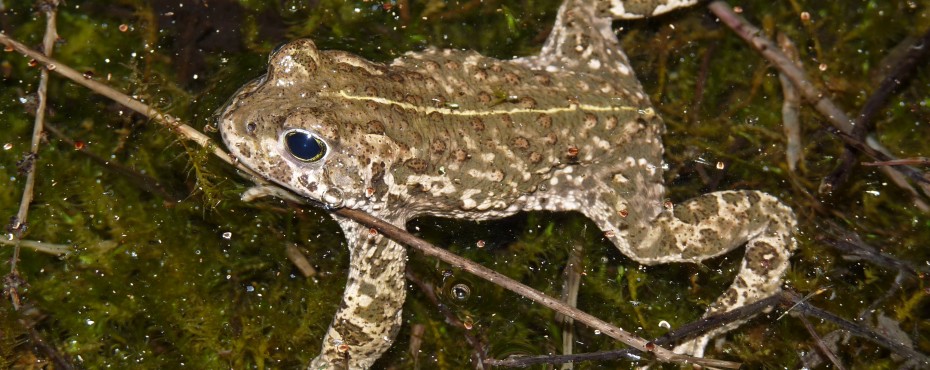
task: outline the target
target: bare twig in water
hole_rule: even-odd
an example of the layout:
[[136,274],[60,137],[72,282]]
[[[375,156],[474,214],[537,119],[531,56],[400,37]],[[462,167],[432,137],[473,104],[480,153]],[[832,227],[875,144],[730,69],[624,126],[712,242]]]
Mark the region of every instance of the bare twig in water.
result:
[[810,316],[831,322],[850,334],[865,339],[890,350],[905,358],[918,362],[926,366],[930,366],[930,357],[898,342],[862,324],[856,323],[843,318],[822,309],[815,307],[796,293],[788,291],[783,291],[779,296],[784,304],[789,305],[793,304],[793,314]]
[[[337,215],[349,218],[363,225],[374,228],[392,239],[409,246],[427,255],[441,260],[561,313],[626,344],[643,353],[651,353],[659,361],[698,365],[722,368],[738,368],[739,364],[734,362],[692,357],[674,353],[651,342],[636,336],[589,314],[574,308],[505,276],[424,241],[391,224],[360,211],[349,209],[330,210]],[[205,135],[173,117],[169,116],[106,85],[86,78],[80,73],[64,64],[34,51],[4,34],[0,34],[0,43],[11,46],[14,50],[33,58],[55,72],[73,81],[113,100],[167,127],[185,139],[191,140],[204,147],[212,148],[211,153],[240,170],[252,181],[264,187],[276,188],[258,174],[242,165],[217,146]],[[289,193],[281,188],[280,193]]]
[[896,160],[889,161],[873,162],[863,162],[862,165],[867,166],[907,166],[911,165],[922,166],[926,166],[930,165],[930,158],[924,157],[918,157],[916,158],[904,158]]
[[[826,94],[815,87],[806,73],[795,64],[770,40],[764,37],[762,31],[749,23],[742,17],[735,13],[725,1],[715,0],[707,6],[719,19],[770,62],[794,84],[803,98],[817,110],[832,126],[832,132],[846,144],[879,161],[895,160],[896,158],[881,151],[881,145],[876,141],[869,139],[868,143],[853,136],[854,130],[854,121],[847,116],[844,111],[829,99]],[[901,174],[905,175],[920,184],[930,184],[930,179],[926,178],[925,174],[908,167],[893,167],[894,171],[890,170],[892,167],[882,167],[882,171],[898,186],[911,194],[915,203],[924,211],[930,210],[930,206],[925,203],[918,192],[903,178]]]
[[[727,312],[709,316],[685,325],[674,331],[653,341],[658,345],[665,345],[696,336],[730,323],[747,319],[775,306],[787,307],[784,312],[797,316],[810,316],[833,323],[849,334],[869,340],[902,356],[925,366],[930,365],[930,357],[891,339],[862,324],[850,321],[813,306],[807,299],[817,293],[803,297],[792,291],[787,290],[775,295]],[[496,359],[489,359],[488,364],[496,366],[515,367],[524,367],[537,364],[557,364],[566,362],[599,361],[636,358],[636,352],[630,348],[621,350],[569,355],[537,356],[516,356],[502,360]]]
[[0,245],[17,246],[32,249],[39,252],[60,256],[66,255],[72,251],[72,247],[68,245],[48,243],[30,240],[8,240],[0,238]]
[[[930,28],[920,38],[912,42],[906,54],[883,80],[862,107],[855,121],[855,126],[852,133],[853,137],[859,140],[864,140],[869,133],[873,130],[875,117],[887,103],[891,96],[909,81],[917,68],[923,64],[930,52]],[[857,156],[853,149],[847,146],[842,156],[841,163],[829,177],[835,180],[834,186],[843,182],[847,179],[853,167],[856,163]],[[928,189],[925,185],[924,190]]]
[[[41,68],[39,85],[37,91],[37,105],[31,144],[29,152],[25,155],[22,168],[26,175],[26,180],[18,211],[8,227],[15,241],[19,241],[26,233],[28,226],[28,218],[29,208],[34,196],[34,190],[36,174],[36,163],[43,130],[47,101],[47,93],[49,74],[49,67]],[[43,40],[43,50],[46,55],[51,56],[58,37],[56,23],[58,0],[48,0],[37,3],[46,16],[46,28]],[[10,262],[11,268],[8,278],[4,280],[11,283],[4,285],[4,291],[11,299],[14,309],[19,309],[20,304],[19,285],[12,282],[19,282],[17,267],[20,253],[20,246],[18,242],[14,247],[13,255]]]
[[[563,286],[560,299],[572,307],[577,307],[578,296],[579,292],[583,267],[583,246],[579,243],[573,243],[566,265],[563,271]],[[562,332],[562,355],[569,355],[573,353],[574,331],[574,321],[569,317],[557,315],[555,320],[560,323]],[[562,364],[561,370],[569,370],[573,369],[573,364],[569,362]]]
[[806,329],[814,340],[816,346],[824,356],[825,356],[829,359],[836,369],[845,370],[845,368],[833,352],[829,349],[808,319],[805,316],[799,315],[798,319],[802,322]]
[[211,148],[211,154],[246,174],[251,181],[262,184],[267,183],[262,177],[250,169],[241,164],[212,142],[210,138],[192,127],[182,123],[175,118],[162,113],[147,105],[107,85],[85,77],[84,75],[63,63],[43,55],[4,34],[0,33],[0,43],[11,46],[14,50],[34,59],[45,66],[51,71],[55,72],[68,79],[116,102],[164,126],[177,134],[182,138],[193,141],[204,147]]
[[[802,149],[800,115],[801,98],[797,90],[784,73],[779,73],[779,80],[782,88],[783,96],[782,114],[783,128],[786,138],[786,158],[789,170],[794,172],[801,161],[803,153]],[[800,66],[799,54],[795,44],[783,33],[777,34],[777,41],[782,50],[790,59],[794,63]]]
[[[705,317],[684,325],[679,328],[653,340],[658,345],[667,345],[700,335],[715,329],[737,321],[746,320],[781,302],[782,298],[776,295],[759,300],[748,305],[729,311]],[[513,367],[525,367],[538,364],[558,364],[570,362],[599,361],[626,359],[640,360],[638,354],[634,349],[626,348],[626,349],[567,355],[519,356],[512,356],[505,359],[488,359],[488,364],[496,366]]]

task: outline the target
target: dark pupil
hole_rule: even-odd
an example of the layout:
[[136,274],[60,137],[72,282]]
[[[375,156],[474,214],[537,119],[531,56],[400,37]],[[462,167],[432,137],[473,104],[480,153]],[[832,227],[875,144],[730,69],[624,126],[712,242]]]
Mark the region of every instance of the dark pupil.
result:
[[297,131],[286,133],[285,144],[292,155],[301,160],[311,162],[321,159],[325,153],[325,144],[320,140],[305,132]]

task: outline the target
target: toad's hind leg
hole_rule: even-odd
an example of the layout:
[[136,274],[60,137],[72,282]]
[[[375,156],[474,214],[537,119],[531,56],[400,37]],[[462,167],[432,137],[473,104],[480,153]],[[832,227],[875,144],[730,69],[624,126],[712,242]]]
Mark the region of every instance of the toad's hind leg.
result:
[[[791,233],[797,223],[793,212],[776,198],[766,193],[755,191],[721,191],[703,195],[675,205],[672,212],[667,209],[660,211],[616,209],[624,203],[605,201],[586,213],[602,228],[610,239],[622,252],[638,262],[649,265],[672,262],[698,262],[721,255],[745,243],[746,252],[733,283],[709,308],[706,315],[732,310],[777,293],[780,289],[782,280],[788,268],[789,258],[797,245]],[[714,330],[702,336],[675,347],[676,352],[702,356],[706,345],[711,338],[734,328],[742,323],[738,322]],[[607,198],[615,196],[610,192]]]

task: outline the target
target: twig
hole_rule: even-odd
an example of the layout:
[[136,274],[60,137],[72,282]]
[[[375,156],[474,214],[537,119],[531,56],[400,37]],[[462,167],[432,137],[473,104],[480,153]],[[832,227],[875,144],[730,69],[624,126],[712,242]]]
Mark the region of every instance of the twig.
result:
[[904,357],[918,362],[926,366],[930,366],[930,357],[911,348],[903,345],[863,325],[852,322],[829,312],[811,305],[808,301],[803,300],[798,294],[788,291],[784,291],[778,295],[782,300],[783,304],[794,304],[794,314],[801,314],[814,317],[831,322],[847,332],[851,334],[868,340],[878,345],[888,349]]
[[[748,319],[779,303],[783,300],[781,296],[774,295],[733,310],[705,317],[684,325],[679,328],[652,341],[658,345],[664,345],[674,343],[687,338],[692,338],[710,331],[737,321]],[[538,364],[558,364],[570,362],[599,361],[625,359],[638,359],[636,351],[627,347],[626,349],[567,355],[519,356],[512,356],[505,359],[488,359],[488,364],[496,366],[511,367],[525,367]]]
[[[787,164],[790,171],[795,172],[803,154],[802,150],[801,135],[800,114],[801,98],[797,90],[784,73],[779,73],[779,80],[782,88],[783,96],[782,114],[783,128],[787,142],[785,151]],[[796,64],[800,65],[797,47],[784,33],[777,34],[777,41],[784,53]]]
[[[901,62],[897,64],[883,80],[862,107],[855,121],[855,126],[852,134],[855,139],[862,140],[873,130],[875,117],[887,103],[891,96],[905,84],[930,53],[930,48],[926,47],[930,44],[930,29],[919,39],[914,41],[908,49],[907,53]],[[847,146],[842,156],[840,164],[829,177],[833,186],[843,183],[848,177],[853,167],[856,163],[856,155],[851,148]]]
[[[563,286],[560,299],[572,307],[577,307],[578,296],[580,288],[581,278],[583,267],[583,259],[582,257],[584,249],[580,243],[573,243],[566,265],[563,271]],[[555,320],[560,323],[562,332],[562,355],[570,355],[573,353],[574,333],[574,322],[571,318],[557,315]],[[573,364],[570,362],[562,364],[561,370],[573,370]]]
[[862,165],[867,166],[906,166],[911,165],[922,166],[926,166],[930,165],[930,158],[924,157],[917,157],[915,158],[906,158],[895,160],[888,161],[866,162],[861,163]]
[[213,155],[246,174],[251,181],[262,184],[267,184],[260,175],[241,164],[227,153],[213,143],[211,139],[197,130],[168,115],[162,113],[144,103],[134,99],[107,85],[85,77],[79,72],[63,63],[43,55],[4,34],[0,33],[0,43],[11,46],[14,50],[23,54],[46,66],[50,70],[57,73],[66,78],[147,117],[171,130],[184,139],[191,140],[204,147],[210,148]]
[[[15,241],[20,241],[25,234],[28,227],[28,218],[29,208],[33,200],[36,172],[36,162],[41,141],[47,103],[47,94],[49,71],[46,67],[40,70],[40,79],[37,91],[37,106],[31,145],[25,159],[26,180],[19,208],[9,227]],[[58,0],[47,0],[39,3],[40,9],[46,13],[46,28],[43,40],[43,50],[46,55],[51,56],[53,51],[55,42],[58,38],[56,20]],[[18,242],[14,245],[13,255],[10,262],[11,267],[8,282],[14,282],[19,281],[17,268],[20,254],[20,246]],[[19,309],[20,301],[18,291],[18,284],[5,284],[4,292],[10,296],[14,309]]]
[[[871,147],[864,142],[855,138],[852,134],[854,130],[854,122],[822,92],[813,85],[806,73],[785,56],[772,41],[762,36],[762,31],[750,24],[743,18],[735,13],[726,2],[719,0],[714,0],[707,6],[715,15],[771,63],[792,82],[804,98],[839,132],[836,133],[843,142],[878,160],[884,161],[896,159]],[[905,167],[896,169],[918,183],[930,183],[930,179],[925,178],[923,174],[913,169]],[[916,197],[921,196],[910,185],[905,182],[894,181],[898,186],[902,186],[910,193]],[[892,172],[885,173],[894,180]],[[881,147],[875,142],[875,147]]]
[[[397,227],[358,210],[346,209],[331,210],[334,214],[349,218],[366,226],[372,227],[391,238],[418,250],[422,253],[439,259],[559,312],[645,353],[652,353],[659,361],[701,365],[722,368],[738,368],[739,364],[734,362],[700,358],[677,354],[634,335],[582,311],[572,308],[557,300],[507,277],[424,241]],[[243,166],[216,145],[206,136],[175,118],[169,116],[106,85],[86,78],[80,73],[60,62],[44,56],[3,34],[0,34],[0,43],[10,45],[17,51],[35,59],[52,70],[73,81],[113,100],[167,127],[182,137],[212,149],[211,153],[248,175],[251,181],[264,186],[269,186],[268,182],[255,172]]]
[[845,370],[845,368],[840,361],[833,352],[826,345],[813,326],[808,319],[804,316],[799,315],[798,318],[803,324],[811,336],[814,340],[816,346],[820,351],[824,355],[829,359],[836,369]]
[[[875,117],[888,102],[889,97],[909,81],[919,66],[924,66],[923,62],[930,53],[930,30],[927,30],[920,39],[914,41],[908,49],[904,59],[893,68],[891,73],[885,77],[862,107],[856,120],[856,126],[852,133],[853,137],[861,140],[870,133],[875,125]],[[845,179],[855,162],[855,154],[847,147],[843,155],[843,164],[837,170],[844,173],[840,178]]]
[[72,251],[72,247],[68,245],[48,243],[30,240],[9,240],[0,238],[0,245],[12,246],[16,247],[16,246],[28,248],[32,249],[36,251],[53,255],[61,256],[69,254]]

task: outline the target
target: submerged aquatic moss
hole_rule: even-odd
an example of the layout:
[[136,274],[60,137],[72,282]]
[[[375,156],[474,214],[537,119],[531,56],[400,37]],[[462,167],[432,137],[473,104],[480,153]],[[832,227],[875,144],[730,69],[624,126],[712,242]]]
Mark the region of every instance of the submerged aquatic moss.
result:
[[[147,176],[175,198],[152,192],[111,167],[95,163],[51,134],[39,153],[39,176],[27,239],[74,245],[76,252],[62,260],[25,250],[19,268],[29,285],[20,293],[47,317],[38,330],[53,347],[86,368],[295,368],[312,359],[342,293],[348,257],[340,231],[322,210],[300,210],[271,199],[247,205],[237,198],[248,185],[231,170],[171,133],[78,86],[53,77],[49,122],[97,156]],[[844,147],[820,125],[822,118],[809,108],[802,109],[805,162],[796,176],[786,170],[780,120],[781,88],[774,70],[702,9],[691,9],[650,21],[618,22],[624,49],[669,128],[665,140],[669,197],[677,202],[711,190],[760,189],[784,199],[798,213],[801,243],[786,284],[804,295],[828,288],[810,298],[813,304],[852,319],[889,290],[896,273],[863,261],[848,261],[816,237],[830,234],[829,222],[844,226],[884,252],[927,268],[930,219],[873,167],[858,167],[849,182],[829,195],[816,195],[819,182],[834,166]],[[69,0],[59,13],[59,59],[202,129],[213,124],[213,113],[244,83],[262,74],[268,52],[288,39],[311,36],[321,48],[347,50],[381,62],[428,45],[473,49],[501,58],[534,54],[551,26],[558,0],[416,2],[407,14],[384,6],[395,2],[342,1],[298,2],[231,1],[185,2],[184,10],[167,2],[121,1],[118,5]],[[561,273],[572,246],[583,245],[584,270],[579,307],[647,338],[664,334],[663,320],[674,328],[696,319],[730,282],[743,252],[739,249],[703,264],[641,267],[615,250],[594,225],[578,214],[533,213],[478,224],[431,219],[415,220],[419,233],[433,241],[556,297],[561,292]],[[815,83],[850,112],[857,111],[885,73],[886,58],[900,43],[930,28],[927,4],[906,1],[780,2],[745,1],[740,4],[750,21],[793,38]],[[552,312],[457,270],[444,277],[445,265],[413,253],[414,273],[444,289],[452,282],[469,285],[472,295],[463,302],[441,296],[458,318],[473,320],[472,334],[484,340],[491,355],[560,353],[562,334]],[[378,366],[468,368],[472,349],[463,342],[464,328],[453,327],[417,289],[411,288],[399,340]],[[27,108],[38,83],[38,71],[17,54],[3,53],[0,95],[0,145],[13,145],[0,153],[0,174],[9,184],[0,188],[0,208],[6,216],[16,214],[23,181],[15,166],[31,140],[32,118]],[[799,352],[814,352],[812,341],[797,320],[774,313],[750,321],[708,352],[713,357],[741,361],[751,368],[775,364],[799,367]],[[922,69],[876,119],[878,137],[896,154],[925,155],[930,120],[928,72]],[[930,352],[925,280],[909,280],[877,308],[895,319],[923,353]],[[28,1],[4,1],[3,32],[32,45],[39,45],[45,22]],[[17,314],[6,300],[0,304],[0,359],[43,357],[20,344],[26,329],[16,327]],[[844,344],[841,359],[851,367],[892,367],[896,364],[887,351],[860,339]],[[575,352],[620,348],[616,342],[579,326]],[[285,257],[285,245],[296,242],[320,273],[304,279]],[[412,325],[426,326],[418,354],[408,353]],[[590,368],[628,366],[620,362],[583,365]],[[814,322],[821,335],[837,328]],[[0,258],[8,260],[12,251],[3,246]]]

